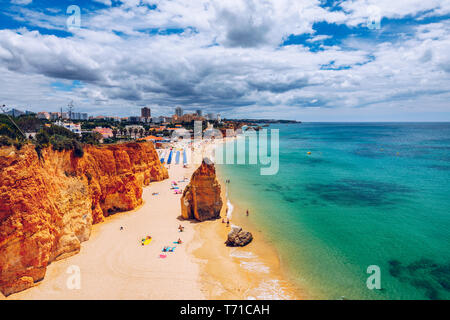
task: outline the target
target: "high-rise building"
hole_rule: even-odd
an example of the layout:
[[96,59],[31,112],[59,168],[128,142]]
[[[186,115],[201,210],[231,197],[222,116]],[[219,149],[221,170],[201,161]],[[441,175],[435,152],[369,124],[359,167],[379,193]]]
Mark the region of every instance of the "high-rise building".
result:
[[179,117],[181,117],[183,115],[183,111],[181,107],[176,107],[175,110],[175,115]]
[[53,112],[49,115],[51,116],[51,120],[57,120],[61,117],[61,113],[59,112]]
[[142,109],[141,107],[141,117],[144,118],[150,118],[151,116],[151,109],[147,107],[143,107]]
[[197,116],[202,116],[202,110],[199,109],[197,110],[196,111]]
[[70,119],[73,120],[81,120],[81,114],[76,112],[71,112],[70,115]]

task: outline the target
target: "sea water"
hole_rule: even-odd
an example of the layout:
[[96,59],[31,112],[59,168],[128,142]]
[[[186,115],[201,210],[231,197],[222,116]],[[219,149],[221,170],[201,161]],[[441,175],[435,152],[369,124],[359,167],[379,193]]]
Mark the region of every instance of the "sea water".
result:
[[[250,210],[249,222],[263,232],[267,240],[275,246],[290,279],[298,284],[311,298],[336,299],[450,299],[450,123],[303,123],[302,124],[272,125],[267,129],[278,129],[280,134],[280,166],[277,175],[261,176],[259,165],[218,165],[218,172],[223,179],[230,179],[228,194],[230,201]],[[369,289],[367,285],[368,267],[374,265],[380,268],[380,289]],[[246,216],[242,208],[242,212],[234,211],[233,215]]]

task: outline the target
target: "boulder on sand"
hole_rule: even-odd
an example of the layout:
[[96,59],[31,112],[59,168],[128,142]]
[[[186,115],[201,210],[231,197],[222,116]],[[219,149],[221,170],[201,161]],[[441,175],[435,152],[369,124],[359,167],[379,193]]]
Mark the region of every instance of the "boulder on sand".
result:
[[236,247],[242,247],[250,243],[253,239],[253,237],[251,233],[243,230],[242,228],[237,226],[233,226],[231,230],[228,234],[228,235],[227,239],[225,243],[227,246]]

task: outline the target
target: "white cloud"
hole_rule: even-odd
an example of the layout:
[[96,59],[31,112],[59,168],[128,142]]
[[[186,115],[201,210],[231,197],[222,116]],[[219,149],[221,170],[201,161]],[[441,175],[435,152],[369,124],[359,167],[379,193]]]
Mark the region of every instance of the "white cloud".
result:
[[92,0],[95,2],[101,3],[105,5],[110,6],[112,5],[112,1],[110,0]]
[[11,3],[16,4],[23,5],[27,5],[31,3],[32,3],[33,0],[11,0]]
[[[312,24],[318,21],[357,24],[364,20],[364,11],[360,3],[368,5],[371,1],[345,2],[341,5],[347,12],[330,12],[318,6],[321,1],[243,1],[237,0],[223,1],[186,2],[174,1],[141,1],[146,4],[157,4],[157,11],[128,0],[120,7],[105,8],[95,13],[88,13],[82,16],[82,29],[73,31],[73,36],[64,38],[26,30],[0,30],[0,67],[11,83],[0,94],[0,99],[18,106],[27,104],[37,112],[50,106],[55,110],[72,98],[83,110],[94,109],[96,113],[129,114],[133,106],[148,104],[159,110],[180,104],[189,109],[213,109],[228,116],[249,115],[286,117],[302,119],[305,114],[312,117],[322,110],[328,115],[354,109],[357,114],[361,110],[378,108],[384,112],[397,105],[417,111],[421,108],[440,112],[448,108],[450,73],[448,53],[450,49],[450,24],[445,22],[422,25],[411,30],[411,36],[397,39],[393,42],[362,41],[349,38],[340,45],[327,47],[322,45],[321,50],[314,52],[301,45],[279,47],[280,43],[290,34],[313,33]],[[40,27],[65,30],[65,15],[55,16],[23,9],[21,17]],[[399,3],[389,7],[391,17],[403,16],[431,8],[442,11],[446,7],[436,4],[422,4],[415,10]],[[83,86],[70,92],[55,91],[50,85],[54,80],[69,84],[74,80],[82,80]],[[177,29],[185,29],[181,34],[151,34],[150,29]],[[309,41],[319,43],[330,36],[315,35]],[[383,1],[378,1],[380,7],[388,4]]]
[[329,35],[319,35],[317,36],[316,36],[306,41],[311,42],[316,42],[325,40],[330,39],[333,37]]

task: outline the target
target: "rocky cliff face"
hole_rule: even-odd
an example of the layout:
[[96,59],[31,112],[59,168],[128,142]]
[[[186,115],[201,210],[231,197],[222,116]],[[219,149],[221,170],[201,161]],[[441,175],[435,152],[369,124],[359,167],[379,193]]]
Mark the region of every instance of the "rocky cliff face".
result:
[[26,289],[44,277],[47,265],[52,261],[76,254],[80,249],[80,243],[89,239],[92,224],[98,223],[114,212],[130,210],[141,204],[142,187],[153,181],[158,181],[168,177],[167,171],[160,162],[152,143],[129,143],[100,147],[88,146],[84,148],[84,156],[80,158],[74,157],[73,151],[56,152],[49,148],[42,150],[42,156],[40,160],[32,145],[28,145],[19,150],[12,147],[0,148],[0,291],[6,295]]
[[220,184],[216,178],[216,174],[214,164],[207,159],[204,159],[201,165],[193,174],[190,182],[184,191],[181,199],[182,217],[185,219],[195,219],[199,221],[202,221],[210,219],[215,219],[220,217],[220,211],[222,207],[221,190]]

